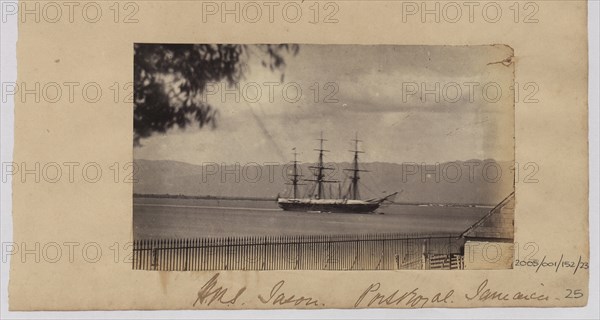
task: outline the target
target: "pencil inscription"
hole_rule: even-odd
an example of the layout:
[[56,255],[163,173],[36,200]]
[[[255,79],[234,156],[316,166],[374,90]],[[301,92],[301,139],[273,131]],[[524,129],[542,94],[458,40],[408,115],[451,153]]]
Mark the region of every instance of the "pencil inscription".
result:
[[475,292],[465,294],[465,298],[469,301],[475,300],[478,301],[507,301],[516,300],[539,301],[549,301],[549,296],[544,294],[538,293],[534,291],[532,292],[518,291],[514,293],[510,292],[505,292],[488,287],[489,282],[487,278],[479,285]]
[[376,306],[389,306],[391,305],[423,308],[427,303],[438,304],[443,304],[454,303],[451,299],[454,293],[454,289],[444,293],[439,292],[430,297],[420,293],[420,289],[417,287],[409,291],[404,291],[402,294],[400,289],[398,289],[389,294],[380,293],[381,285],[379,282],[368,286],[359,297],[354,304],[354,307],[359,307],[364,300],[367,303],[362,305],[367,307]]
[[274,285],[271,290],[268,297],[264,297],[259,294],[258,298],[263,304],[282,305],[293,305],[297,306],[301,305],[308,306],[317,306],[319,301],[311,297],[303,296],[296,297],[295,293],[291,295],[285,293],[282,289],[286,281],[282,280]]
[[245,292],[246,288],[247,287],[243,287],[236,292],[236,293],[232,295],[227,292],[232,288],[224,288],[221,286],[217,287],[217,281],[219,277],[219,273],[217,273],[206,283],[204,284],[198,292],[196,301],[193,304],[194,307],[197,303],[202,304],[211,305],[213,302],[225,305],[234,305],[237,301],[240,296]]

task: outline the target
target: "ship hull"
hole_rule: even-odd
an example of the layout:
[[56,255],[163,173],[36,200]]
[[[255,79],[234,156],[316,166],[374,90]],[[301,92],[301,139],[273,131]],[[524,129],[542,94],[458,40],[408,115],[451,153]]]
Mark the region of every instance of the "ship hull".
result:
[[305,212],[312,211],[324,212],[339,213],[370,213],[375,211],[381,205],[378,203],[344,204],[342,203],[337,204],[315,203],[305,203],[283,202],[278,202],[279,207],[286,211],[301,211]]

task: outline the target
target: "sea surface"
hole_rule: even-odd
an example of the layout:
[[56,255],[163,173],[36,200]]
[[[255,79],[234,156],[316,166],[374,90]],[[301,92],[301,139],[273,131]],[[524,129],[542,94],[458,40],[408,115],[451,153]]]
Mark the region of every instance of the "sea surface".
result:
[[413,234],[460,234],[491,210],[491,208],[475,207],[457,207],[402,205],[395,204],[382,207],[376,213],[362,214],[326,213],[284,211],[278,208],[275,200],[217,200],[160,198],[133,198],[133,211],[134,239],[183,238],[213,237],[253,236],[344,234],[400,233]]

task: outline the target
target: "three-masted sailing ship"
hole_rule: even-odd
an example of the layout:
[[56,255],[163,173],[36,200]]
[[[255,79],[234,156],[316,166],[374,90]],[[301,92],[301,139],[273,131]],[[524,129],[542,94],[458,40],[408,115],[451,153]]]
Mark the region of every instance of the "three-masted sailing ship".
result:
[[[314,150],[319,152],[318,161],[315,166],[309,166],[314,175],[313,179],[300,179],[301,175],[298,170],[297,154],[294,150],[293,170],[291,176],[290,183],[292,186],[292,198],[284,198],[278,197],[277,200],[279,207],[288,211],[302,211],[344,213],[370,213],[379,208],[382,203],[395,196],[397,192],[391,194],[381,198],[376,198],[364,200],[360,200],[359,185],[359,172],[367,171],[359,169],[359,153],[365,153],[358,150],[358,136],[353,140],[355,144],[355,149],[351,151],[354,155],[352,167],[344,170],[351,172],[350,182],[346,194],[342,197],[340,181],[327,179],[325,171],[335,169],[324,165],[323,153],[330,151],[324,149],[323,144],[324,140],[321,132],[320,143],[320,148]],[[325,193],[325,184],[338,184],[339,189],[338,198],[333,198],[330,191],[330,198],[326,198]],[[312,188],[310,188],[307,197],[300,198],[298,187],[302,181],[308,181],[313,183]]]

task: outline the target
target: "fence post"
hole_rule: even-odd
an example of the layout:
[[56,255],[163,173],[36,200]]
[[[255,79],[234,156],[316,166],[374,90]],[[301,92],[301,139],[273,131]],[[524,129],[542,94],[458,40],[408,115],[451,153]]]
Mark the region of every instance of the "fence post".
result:
[[188,271],[188,269],[190,269],[188,265],[189,261],[189,255],[188,257],[189,251],[189,239],[186,238],[184,241],[185,258],[184,265],[184,271]]
[[385,269],[387,267],[386,262],[386,242],[385,237],[382,241],[382,251],[381,262],[383,266],[382,265],[382,269]]
[[296,236],[295,235],[294,239],[296,243],[296,256],[295,269],[298,270],[300,265],[300,237]]
[[355,258],[351,267],[351,270],[353,270],[355,266],[359,264],[359,247],[360,243],[359,241],[359,237],[356,237],[355,244]]
[[155,247],[155,241],[152,241],[151,247],[152,253],[152,265],[154,268],[154,270],[157,270],[158,264],[158,260],[157,251]]
[[263,236],[263,252],[261,256],[262,256],[261,267],[262,270],[265,270],[266,264],[267,246],[266,242],[266,237]]
[[226,242],[223,252],[224,250],[225,260],[224,258],[225,264],[224,269],[227,270],[229,270],[229,261],[230,259],[229,255],[230,247],[230,239],[228,236]]
[[422,246],[422,258],[421,269],[423,270],[427,269],[427,252],[426,245],[427,239],[423,239]]

